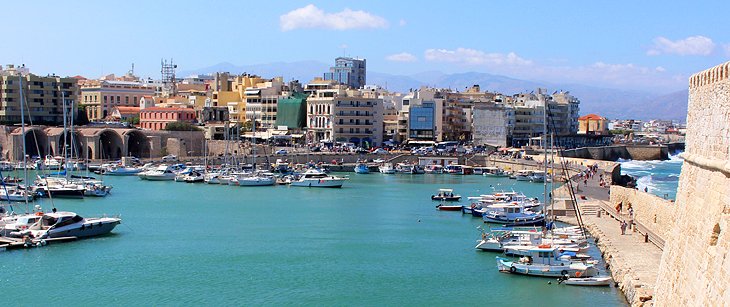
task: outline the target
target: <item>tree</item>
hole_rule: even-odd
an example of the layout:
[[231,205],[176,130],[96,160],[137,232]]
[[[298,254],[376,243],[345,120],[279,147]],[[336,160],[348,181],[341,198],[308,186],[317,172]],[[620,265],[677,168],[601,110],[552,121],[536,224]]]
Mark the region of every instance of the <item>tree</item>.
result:
[[127,122],[132,125],[138,125],[140,123],[140,119],[139,116],[135,116],[128,119]]
[[174,122],[171,122],[166,125],[164,130],[171,131],[200,131],[200,129],[196,126],[188,122],[178,121]]
[[86,106],[80,105],[77,109],[77,113],[75,117],[74,118],[74,125],[81,126],[89,124],[89,121],[86,110]]
[[253,126],[252,121],[249,120],[241,124],[241,133],[250,132],[252,131]]

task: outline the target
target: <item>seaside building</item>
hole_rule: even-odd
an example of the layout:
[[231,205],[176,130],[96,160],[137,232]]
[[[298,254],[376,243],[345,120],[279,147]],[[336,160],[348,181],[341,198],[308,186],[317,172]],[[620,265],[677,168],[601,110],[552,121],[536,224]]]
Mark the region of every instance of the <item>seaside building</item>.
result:
[[104,119],[111,114],[114,107],[137,107],[142,96],[150,96],[155,95],[155,88],[141,82],[131,71],[123,76],[117,77],[113,74],[105,76],[97,80],[85,79],[79,81],[79,85],[81,93],[79,103],[86,108],[87,117],[91,121],[98,121]]
[[[438,90],[431,88],[423,87],[416,91],[412,91],[405,95],[402,101],[402,112],[407,120],[407,125],[406,135],[409,143],[414,143],[419,142],[425,144],[439,142],[443,140],[443,116],[444,100]],[[399,124],[404,122],[399,120]]]
[[474,106],[472,110],[472,141],[474,145],[486,145],[494,147],[506,147],[512,145],[512,136],[515,125],[515,112],[514,108],[500,104],[488,104],[482,103]]
[[245,101],[245,121],[257,120],[257,126],[263,129],[274,128],[277,116],[278,101],[285,87],[282,76],[256,83],[256,84],[250,87],[245,88],[243,97]]
[[140,126],[142,129],[157,130],[164,130],[168,123],[180,121],[194,123],[196,119],[196,114],[195,110],[186,108],[155,107],[154,107],[151,107],[140,110]]
[[596,114],[589,114],[578,118],[579,125],[578,134],[606,135],[609,133],[607,125],[607,121],[605,117],[602,117]]
[[362,147],[380,146],[382,142],[383,112],[383,103],[376,93],[367,91],[348,89],[344,86],[320,79],[316,79],[305,87],[305,92],[311,93],[307,99],[307,127],[308,133],[307,142],[349,142]]
[[366,84],[366,59],[361,59],[346,57],[339,57],[335,59],[335,66],[330,68],[330,72],[324,73],[324,80],[333,80],[350,87],[354,89],[358,89],[364,87]]
[[26,118],[32,120],[33,124],[63,124],[63,97],[65,97],[67,107],[70,111],[73,105],[78,102],[78,79],[51,75],[43,77],[31,74],[25,66],[17,67],[8,64],[4,69],[0,66],[0,121],[7,124],[21,123],[21,116],[20,83],[22,78],[22,88],[24,99],[27,104],[24,109]]

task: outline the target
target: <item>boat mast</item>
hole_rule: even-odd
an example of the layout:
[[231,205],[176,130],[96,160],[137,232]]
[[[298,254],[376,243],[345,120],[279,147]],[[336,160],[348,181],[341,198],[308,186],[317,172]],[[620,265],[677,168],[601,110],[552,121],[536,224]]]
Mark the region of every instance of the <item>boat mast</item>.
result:
[[[543,103],[544,108],[543,117],[543,123],[542,148],[544,153],[543,164],[544,172],[546,178],[547,175],[547,165],[548,161],[547,157],[547,139],[548,127],[547,123],[548,119],[548,106],[547,102],[542,94],[538,93],[540,95],[540,99]],[[544,186],[543,211],[548,202],[548,193],[547,184],[546,180],[543,180]]]
[[254,109],[253,116],[252,130],[253,132],[253,148],[252,153],[253,157],[253,161],[252,166],[254,171],[256,168],[256,115],[256,109]]
[[18,79],[19,82],[20,100],[19,102],[21,111],[21,130],[23,149],[23,159],[24,181],[26,186],[24,196],[24,200],[26,204],[26,213],[30,213],[28,199],[27,195],[29,186],[28,183],[27,157],[26,153],[27,149],[26,144],[24,108],[24,101],[22,81],[22,76],[23,75],[19,74]]

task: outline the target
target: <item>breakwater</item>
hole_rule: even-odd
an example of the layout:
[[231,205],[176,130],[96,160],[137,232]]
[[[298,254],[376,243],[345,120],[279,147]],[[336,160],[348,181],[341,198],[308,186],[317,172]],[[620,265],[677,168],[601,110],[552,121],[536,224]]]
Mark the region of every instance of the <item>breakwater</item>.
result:
[[[669,158],[670,147],[666,145],[618,145],[614,146],[592,147],[579,148],[562,151],[563,156],[568,157],[609,161],[616,161],[620,159],[629,160],[665,160]],[[676,150],[676,149],[684,146],[676,144],[671,147]]]

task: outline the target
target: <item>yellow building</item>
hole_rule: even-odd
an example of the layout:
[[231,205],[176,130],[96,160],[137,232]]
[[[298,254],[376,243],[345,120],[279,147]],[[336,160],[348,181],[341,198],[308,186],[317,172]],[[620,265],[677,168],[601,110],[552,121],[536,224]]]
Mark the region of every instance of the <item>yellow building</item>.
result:
[[23,100],[28,104],[24,106],[26,120],[31,119],[34,124],[63,124],[63,109],[64,97],[69,111],[74,103],[78,103],[78,86],[76,78],[64,78],[56,76],[47,76],[43,77],[31,74],[26,71],[16,70],[13,65],[9,65],[5,71],[0,68],[0,121],[4,123],[21,123],[20,84],[22,79]]
[[96,121],[101,120],[110,115],[114,107],[138,107],[140,99],[144,96],[150,96],[155,94],[155,88],[137,81],[103,80],[81,80],[79,84],[81,92],[79,104],[86,107],[87,115],[90,121]]
[[589,114],[578,118],[579,126],[578,134],[604,135],[608,135],[607,123],[607,119],[598,115],[594,114]]
[[246,74],[232,77],[227,73],[217,73],[213,84],[214,88],[212,94],[212,106],[224,106],[229,108],[230,121],[234,121],[245,122],[246,98],[246,88],[254,87],[256,84],[267,81],[258,76]]

